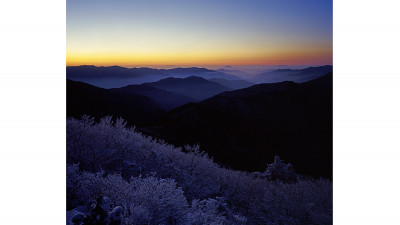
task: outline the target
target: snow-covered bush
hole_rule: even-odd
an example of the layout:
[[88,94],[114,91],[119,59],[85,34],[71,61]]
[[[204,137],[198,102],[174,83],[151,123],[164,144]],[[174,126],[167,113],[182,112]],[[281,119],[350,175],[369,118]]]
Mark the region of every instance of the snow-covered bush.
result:
[[109,117],[101,119],[100,123],[93,123],[93,120],[84,116],[82,120],[68,119],[67,124],[67,149],[68,163],[72,164],[79,163],[79,167],[85,171],[95,172],[104,171],[110,173],[119,173],[123,178],[128,179],[132,176],[147,175],[156,173],[158,177],[175,179],[181,186],[189,199],[200,198],[206,198],[212,195],[218,195],[219,188],[214,185],[218,179],[216,172],[219,168],[208,155],[200,151],[198,146],[186,146],[187,154],[180,149],[161,141],[146,137],[131,128],[125,128],[123,120],[116,120],[115,122]]
[[[177,187],[176,182],[170,179],[159,179],[154,177],[140,178],[141,177],[132,178],[129,182],[124,180],[120,175],[111,174],[84,172],[79,173],[74,166],[68,166],[66,170],[72,170],[78,173],[73,176],[74,183],[77,187],[69,190],[70,199],[75,199],[79,200],[68,204],[75,204],[73,207],[79,206],[76,204],[85,204],[87,208],[91,202],[96,201],[103,196],[107,196],[110,202],[123,208],[123,216],[135,222],[135,216],[142,213],[141,218],[147,218],[149,223],[162,224],[168,221],[182,222],[188,206],[186,198],[183,194],[182,188]],[[108,211],[107,205],[104,200],[101,204],[103,211]],[[135,212],[139,208],[141,212]],[[71,180],[66,183],[72,184]]]
[[323,179],[317,180],[313,179],[305,180],[299,179],[291,165],[285,163],[277,157],[264,173],[249,173],[222,168],[196,146],[186,146],[184,150],[143,135],[132,128],[126,128],[123,120],[113,120],[109,117],[102,119],[98,124],[88,117],[83,117],[83,120],[67,119],[67,188],[67,205],[68,211],[82,205],[88,208],[99,197],[107,196],[115,206],[121,206],[125,224],[199,224],[203,223],[230,224],[332,224],[332,182]]
[[175,181],[168,179],[158,179],[154,177],[150,177],[146,178],[132,178],[128,190],[129,195],[124,198],[135,206],[138,206],[145,209],[151,216],[150,222],[157,224],[175,224],[184,222],[184,216],[186,213],[188,206],[186,198],[181,188],[176,185]]
[[318,180],[300,180],[296,183],[271,182],[269,186],[265,191],[264,195],[254,204],[250,205],[249,213],[257,216],[256,218],[252,217],[252,223],[259,224],[332,224],[332,184],[329,180],[320,179]]
[[203,200],[198,200],[196,199],[192,201],[191,206],[189,212],[186,216],[190,224],[197,225],[208,224],[212,225],[233,224],[246,224],[246,218],[240,215],[236,215],[232,213],[231,209],[229,209],[228,205],[223,200],[223,198],[218,198],[214,199],[211,198]]

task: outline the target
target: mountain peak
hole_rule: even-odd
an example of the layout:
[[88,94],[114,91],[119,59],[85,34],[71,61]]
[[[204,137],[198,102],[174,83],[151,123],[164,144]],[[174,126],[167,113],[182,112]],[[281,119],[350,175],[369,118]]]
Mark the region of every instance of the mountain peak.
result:
[[229,91],[233,89],[231,89],[222,85],[205,79],[201,77],[195,76],[191,76],[186,78],[175,78],[171,77],[160,80],[155,82],[145,84],[156,87],[162,89],[186,95],[196,100],[200,101],[225,91]]
[[184,78],[184,80],[191,81],[206,81],[207,83],[207,80],[203,78],[198,76],[192,76],[194,75],[190,76],[186,78]]

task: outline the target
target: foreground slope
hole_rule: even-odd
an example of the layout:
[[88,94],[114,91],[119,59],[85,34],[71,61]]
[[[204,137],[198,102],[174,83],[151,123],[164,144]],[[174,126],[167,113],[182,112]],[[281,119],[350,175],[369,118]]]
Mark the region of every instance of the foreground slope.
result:
[[199,143],[203,150],[208,152],[219,162],[236,169],[253,170],[261,170],[265,165],[265,161],[271,161],[274,155],[279,155],[285,160],[289,161],[297,168],[298,172],[315,176],[332,177],[332,72],[321,77],[312,81],[304,83],[285,82],[270,84],[262,84],[235,91],[225,92],[199,103],[190,103],[171,111],[151,126],[141,130],[146,133],[166,140],[171,143],[179,145]]
[[[67,224],[127,224],[131,225],[154,224],[271,224],[297,225],[302,224],[332,224],[332,182],[325,179],[308,179],[295,174],[293,167],[276,157],[273,163],[265,162],[265,172],[249,173],[222,168],[196,146],[188,147],[184,150],[142,135],[132,128],[126,128],[122,120],[112,121],[110,117],[102,118],[98,124],[88,117],[83,117],[82,120],[67,119]],[[295,179],[286,180],[287,175]]]

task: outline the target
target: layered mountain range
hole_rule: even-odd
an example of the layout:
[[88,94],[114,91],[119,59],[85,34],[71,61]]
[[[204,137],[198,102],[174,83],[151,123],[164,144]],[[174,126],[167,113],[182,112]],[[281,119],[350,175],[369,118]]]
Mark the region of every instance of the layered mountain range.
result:
[[[299,173],[315,176],[331,177],[332,173],[332,73],[318,75],[312,74],[307,77],[320,77],[307,82],[299,83],[290,81],[256,84],[242,80],[230,80],[222,78],[208,78],[193,76],[177,78],[173,77],[164,78],[157,81],[130,85],[117,88],[106,89],[71,80],[67,80],[67,116],[79,117],[85,114],[98,118],[108,115],[125,118],[130,126],[135,125],[139,131],[178,146],[183,146],[187,144],[199,144],[202,150],[206,152],[222,165],[236,169],[251,171],[257,171],[264,170],[267,162],[271,162],[274,156],[278,155],[286,161],[291,162]],[[180,69],[175,69],[174,73],[183,73]]]
[[221,79],[236,80],[241,78],[236,76],[227,74],[217,71],[204,68],[195,67],[167,69],[157,69],[144,67],[138,68],[129,68],[117,66],[101,67],[89,65],[84,65],[80,66],[70,66],[66,68],[67,79],[84,82],[103,88],[117,88],[125,86],[128,84],[140,84],[148,82],[155,82],[167,78],[184,78],[192,76],[198,76],[207,79],[217,78]]

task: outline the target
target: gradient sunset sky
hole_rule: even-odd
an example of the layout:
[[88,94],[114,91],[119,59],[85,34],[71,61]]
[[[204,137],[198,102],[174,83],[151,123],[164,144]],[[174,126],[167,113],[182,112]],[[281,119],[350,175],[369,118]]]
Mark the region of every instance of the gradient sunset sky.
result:
[[200,0],[196,1],[182,0],[67,0],[67,66],[76,65],[95,65],[102,66],[113,65],[128,66],[177,65],[181,66],[190,65],[321,65],[332,64],[332,0]]

